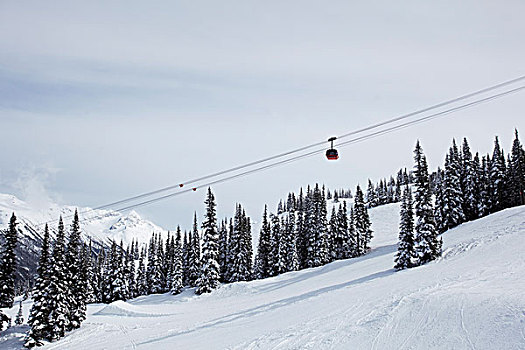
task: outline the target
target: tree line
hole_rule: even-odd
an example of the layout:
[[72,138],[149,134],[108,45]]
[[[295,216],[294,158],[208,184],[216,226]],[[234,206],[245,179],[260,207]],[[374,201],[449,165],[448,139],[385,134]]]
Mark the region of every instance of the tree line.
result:
[[510,153],[506,156],[499,143],[499,138],[495,137],[492,155],[488,154],[481,156],[477,153],[473,156],[466,137],[460,147],[453,141],[445,157],[443,169],[439,167],[436,172],[429,175],[425,156],[418,141],[415,149],[414,184],[414,197],[410,187],[406,186],[403,194],[400,215],[398,251],[395,260],[395,269],[402,269],[414,267],[435,259],[441,255],[441,242],[440,234],[461,224],[513,206],[525,204],[524,190],[525,186],[525,152],[518,136],[518,131],[516,130]]
[[[340,259],[359,256],[368,252],[372,231],[363,192],[357,187],[353,205],[349,211],[344,200],[328,219],[325,189],[317,184],[314,188],[308,187],[304,196],[302,190],[282,214],[269,214],[265,205],[257,253],[253,259],[251,222],[241,205],[237,203],[233,218],[217,221],[215,196],[209,188],[205,202],[206,210],[200,231],[195,214],[192,231],[182,233],[178,226],[174,234],[168,233],[165,241],[159,233],[153,233],[149,243],[142,245],[133,240],[128,247],[113,241],[110,248],[95,252],[90,243],[82,242],[78,213],[75,213],[67,239],[62,217],[59,221],[56,239],[52,244],[46,224],[33,296],[34,302],[28,322],[30,326],[25,345],[29,347],[42,345],[44,341],[52,341],[62,338],[68,331],[78,328],[86,317],[86,304],[97,302],[108,303],[118,300],[125,300],[142,295],[170,292],[177,295],[186,287],[195,288],[195,294],[209,293],[223,283],[265,278],[289,271],[318,266]],[[14,290],[8,293],[14,299]]]

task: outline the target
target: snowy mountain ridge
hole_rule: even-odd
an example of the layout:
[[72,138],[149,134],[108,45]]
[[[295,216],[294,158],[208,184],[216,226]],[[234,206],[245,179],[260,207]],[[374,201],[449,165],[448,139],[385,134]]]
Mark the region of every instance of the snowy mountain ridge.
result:
[[[164,229],[148,220],[142,219],[137,212],[131,211],[127,214],[111,210],[95,210],[85,207],[78,207],[81,223],[81,228],[85,239],[91,238],[99,243],[108,243],[114,240],[118,242],[123,241],[126,245],[131,243],[132,239],[136,239],[142,243],[147,243],[153,232],[166,233]],[[68,205],[62,206],[55,203],[49,203],[45,205],[32,205],[10,194],[0,194],[0,229],[5,229],[9,222],[10,216],[14,212],[20,225],[18,226],[23,234],[35,239],[39,238],[43,230],[43,223],[50,222],[49,227],[52,234],[56,229],[59,216],[64,217],[64,224],[67,229],[72,219],[74,212],[77,207]]]
[[151,222],[140,217],[138,213],[132,211],[126,214],[111,210],[96,210],[68,205],[62,206],[51,202],[29,203],[9,194],[0,194],[0,230],[6,229],[13,211],[17,218],[19,234],[19,243],[16,250],[19,261],[17,272],[19,280],[24,280],[35,275],[44,229],[44,223],[48,222],[50,234],[55,237],[57,229],[59,216],[63,217],[65,230],[68,232],[75,210],[78,209],[81,224],[82,238],[87,242],[91,239],[95,249],[110,245],[114,239],[117,243],[123,242],[127,247],[134,239],[143,244],[148,242],[153,232],[165,235],[167,231]]

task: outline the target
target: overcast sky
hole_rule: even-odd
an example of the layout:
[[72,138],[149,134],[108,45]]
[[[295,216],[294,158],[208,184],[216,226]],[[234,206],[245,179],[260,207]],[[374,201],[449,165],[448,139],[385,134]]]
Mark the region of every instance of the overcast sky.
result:
[[[47,196],[64,204],[96,206],[312,143],[525,74],[525,2],[519,1],[221,1],[0,1],[0,190],[32,201]],[[525,93],[521,93],[340,150],[340,161],[328,162],[320,155],[214,187],[220,216],[233,215],[236,201],[244,204],[253,220],[259,221],[265,202],[273,211],[279,199],[307,184],[323,183],[330,188],[355,188],[356,184],[392,175],[401,167],[412,167],[412,150],[419,137],[432,169],[440,165],[453,138],[469,137],[472,149],[485,153],[491,151],[494,136],[498,134],[506,151],[510,146],[515,126],[525,135]],[[166,228],[190,227],[193,210],[203,217],[205,190],[201,190],[138,209],[139,213]]]

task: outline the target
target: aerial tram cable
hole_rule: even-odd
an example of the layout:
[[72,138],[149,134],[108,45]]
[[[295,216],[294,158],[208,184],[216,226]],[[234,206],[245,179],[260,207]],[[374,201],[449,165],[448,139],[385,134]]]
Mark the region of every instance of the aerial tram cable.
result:
[[[516,88],[484,98],[439,112],[381,130],[354,138],[337,144],[338,147],[344,147],[402,129],[434,119],[465,109],[484,103],[524,90],[525,86]],[[138,203],[116,209],[116,211],[124,211],[154,203],[162,200],[184,194],[192,191],[196,191],[198,188],[210,186],[242,177],[261,171],[267,170],[279,166],[305,158],[320,154],[324,152],[326,148],[319,148],[319,149],[273,163],[213,181],[195,187],[172,193]],[[95,217],[87,218],[80,221],[90,220]],[[330,140],[332,143],[334,140]]]
[[[144,193],[117,201],[105,204],[91,209],[96,210],[104,209],[158,194],[164,192],[179,188],[183,188],[185,186],[232,172],[284,157],[325,144],[326,141],[321,141],[272,156],[237,166],[200,177],[185,181],[152,191]],[[336,138],[342,139],[387,125],[448,105],[488,92],[510,85],[525,79],[525,75],[470,93],[412,112],[378,123],[340,135]]]
[[[197,178],[173,185],[107,204],[79,212],[79,214],[85,214],[95,210],[104,209],[148,197],[175,189],[182,188],[186,185],[192,184],[215,177],[253,166],[300,152],[317,146],[324,145],[326,141],[322,141],[265,158]],[[457,102],[506,86],[510,85],[522,80],[525,80],[525,76],[521,76],[516,78],[452,99],[406,114],[347,133],[338,136],[337,139],[342,139],[371,130],[399,121]],[[515,92],[524,88],[524,87],[511,90],[463,105],[444,112],[446,113],[490,100]],[[180,191],[181,194],[196,190],[198,188],[194,187]],[[350,140],[337,145],[351,144],[356,140]],[[333,140],[329,139],[332,144],[331,150],[333,148]],[[418,118],[415,123],[422,122]],[[442,115],[441,111],[435,115]],[[46,222],[51,223],[57,220]],[[426,116],[421,120],[426,120]],[[167,196],[173,196],[173,193]],[[63,217],[67,218],[73,215]],[[300,155],[299,159],[304,156]],[[384,131],[379,131],[380,134]],[[364,135],[365,139],[368,136]],[[132,207],[131,205],[126,207]],[[159,197],[164,198],[165,196]]]

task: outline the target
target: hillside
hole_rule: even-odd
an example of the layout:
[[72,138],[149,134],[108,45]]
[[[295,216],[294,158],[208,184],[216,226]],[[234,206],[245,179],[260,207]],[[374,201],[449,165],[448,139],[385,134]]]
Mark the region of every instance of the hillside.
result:
[[[370,210],[375,234],[372,253],[360,258],[335,262],[322,267],[289,273],[264,280],[226,285],[208,295],[196,296],[189,290],[178,296],[154,295],[108,305],[89,305],[87,320],[79,330],[73,332],[60,341],[44,347],[50,349],[142,348],[147,349],[352,349],[521,349],[525,348],[525,255],[525,206],[509,209],[450,230],[443,235],[444,251],[442,258],[425,266],[399,272],[392,270],[397,238],[398,204],[393,204]],[[4,338],[3,348],[16,347],[18,343],[15,327]],[[31,306],[28,302],[24,307],[26,314]]]

